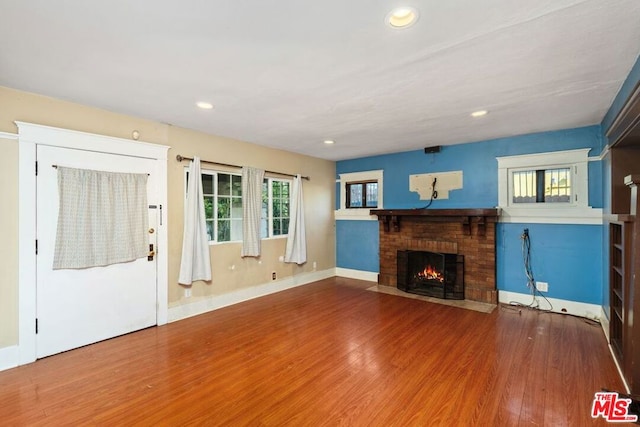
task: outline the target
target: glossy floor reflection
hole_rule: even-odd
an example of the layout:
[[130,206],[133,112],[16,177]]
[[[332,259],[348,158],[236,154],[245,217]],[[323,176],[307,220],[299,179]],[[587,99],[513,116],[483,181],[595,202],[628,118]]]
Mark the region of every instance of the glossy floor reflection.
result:
[[331,278],[159,327],[152,328],[39,360],[32,364],[0,372],[0,425],[95,425],[320,426],[414,426],[607,425],[602,419],[592,420],[589,414],[595,391],[623,389],[600,326],[580,319],[554,314],[496,308],[490,314],[369,291],[372,283],[340,278]]

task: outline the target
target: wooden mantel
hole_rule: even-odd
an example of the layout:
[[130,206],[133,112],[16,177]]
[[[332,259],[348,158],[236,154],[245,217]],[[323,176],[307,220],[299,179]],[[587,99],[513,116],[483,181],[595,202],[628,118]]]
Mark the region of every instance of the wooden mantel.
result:
[[460,222],[463,226],[465,233],[471,235],[471,230],[470,225],[473,217],[477,219],[478,231],[478,235],[484,235],[486,222],[496,222],[500,214],[500,208],[492,209],[381,209],[371,210],[369,214],[378,216],[379,221],[383,222],[385,231],[388,232],[391,228],[396,232],[400,230],[400,226],[401,218],[406,216],[419,217],[424,220],[436,222]]

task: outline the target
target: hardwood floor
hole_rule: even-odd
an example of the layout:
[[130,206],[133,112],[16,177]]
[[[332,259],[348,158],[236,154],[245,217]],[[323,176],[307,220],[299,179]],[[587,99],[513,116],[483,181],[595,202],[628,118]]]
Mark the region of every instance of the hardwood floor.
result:
[[160,327],[151,328],[58,355],[0,373],[0,425],[188,425],[315,426],[319,425],[376,426],[478,425],[485,426],[538,425],[556,426],[607,425],[602,419],[593,420],[590,415],[594,393],[604,388],[624,392],[601,327],[577,318],[525,310],[497,309],[488,314],[369,291],[370,282],[332,278]]

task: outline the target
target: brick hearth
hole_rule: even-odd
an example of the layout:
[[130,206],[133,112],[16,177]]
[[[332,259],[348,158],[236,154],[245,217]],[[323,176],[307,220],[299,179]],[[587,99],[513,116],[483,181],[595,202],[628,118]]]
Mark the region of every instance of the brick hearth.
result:
[[[464,255],[464,269],[465,299],[497,304],[496,275],[496,265],[495,226],[499,210],[476,210],[452,209],[450,210],[431,210],[427,212],[423,210],[374,210],[370,212],[379,216],[380,250],[380,271],[377,282],[381,285],[397,287],[397,250],[417,250]],[[478,216],[471,216],[480,212],[483,214]]]

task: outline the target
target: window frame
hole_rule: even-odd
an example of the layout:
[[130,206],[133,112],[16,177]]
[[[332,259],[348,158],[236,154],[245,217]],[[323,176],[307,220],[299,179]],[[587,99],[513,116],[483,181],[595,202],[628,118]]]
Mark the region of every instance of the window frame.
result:
[[[602,224],[602,209],[590,207],[588,197],[588,163],[599,158],[589,159],[588,154],[591,148],[579,149],[510,156],[498,157],[498,207],[502,210],[499,222],[510,223],[543,223],[566,224]],[[513,203],[513,172],[528,170],[555,169],[557,168],[570,168],[572,185],[570,202],[550,203]]]
[[[213,205],[213,218],[206,218],[206,222],[213,222],[213,232],[214,240],[208,240],[209,245],[225,244],[230,243],[237,243],[242,242],[242,237],[238,240],[218,241],[218,226],[219,228],[218,219],[218,198],[220,197],[218,185],[218,174],[241,177],[242,174],[228,171],[211,169],[201,169],[201,175],[208,175],[213,176],[214,194],[205,197],[213,197],[214,202]],[[188,185],[188,178],[189,170],[185,166],[185,175],[184,200],[186,200]],[[237,198],[239,196],[233,196],[233,189],[229,196],[232,209],[233,205],[233,197]],[[230,216],[229,221],[232,221],[234,217]],[[241,217],[241,221],[244,221],[244,217]],[[186,203],[185,204],[185,213],[186,211]],[[204,194],[204,188],[203,190],[203,196]]]
[[[531,207],[541,205],[547,205],[552,204],[557,206],[561,205],[565,206],[569,206],[577,204],[577,195],[574,183],[577,173],[577,166],[573,164],[562,164],[558,165],[550,165],[543,167],[537,167],[533,168],[529,167],[519,168],[510,168],[508,171],[508,201],[511,206],[524,207]],[[544,172],[556,169],[569,169],[570,181],[569,189],[570,188],[569,200],[566,202],[547,202],[543,201],[523,202],[513,202],[515,192],[514,183],[514,174],[522,172],[533,172],[537,175],[540,171],[544,176]],[[538,188],[542,188],[539,183],[537,183],[536,194],[536,198],[540,197],[537,193]],[[544,191],[541,197],[544,199]]]
[[[242,177],[242,173],[233,172],[224,170],[208,169],[203,168],[200,175],[210,175],[214,176],[214,186],[215,194],[213,194],[214,200],[213,218],[207,219],[207,222],[213,222],[213,234],[216,240],[208,240],[209,245],[215,245],[233,243],[242,243],[242,238],[239,240],[217,241],[218,231],[218,210],[217,201],[219,196],[217,175],[222,174]],[[268,216],[267,220],[269,237],[259,237],[265,240],[271,239],[288,238],[288,232],[274,236],[272,231],[273,227],[273,205],[272,188],[269,184],[273,181],[289,182],[289,219],[290,221],[291,192],[293,180],[285,178],[265,177],[263,182],[267,181]],[[184,202],[185,200],[184,211],[186,216],[186,198],[187,194],[189,169],[185,166],[184,171]],[[235,196],[231,195],[232,199]],[[241,220],[244,221],[244,216]]]
[[[339,174],[339,179],[335,180],[339,185],[340,207],[334,213],[335,220],[368,220],[377,221],[378,217],[370,214],[370,209],[384,209],[383,186],[383,170],[371,170]],[[347,195],[346,190],[348,183],[360,183],[363,182],[377,182],[378,192],[378,200],[376,208],[347,208],[346,199]]]
[[[286,218],[291,219],[291,192],[293,183],[293,179],[270,177],[265,177],[263,181],[267,181],[267,195],[268,205],[266,222],[267,220],[267,230],[268,236],[264,237],[261,234],[261,239],[271,239],[288,238],[288,226],[286,233],[275,235],[273,235],[273,188],[271,184],[275,181],[281,182],[285,182],[289,184],[289,195],[288,199],[289,207],[289,217],[278,217],[282,219]],[[261,215],[261,221],[263,219]]]
[[[376,198],[376,206],[367,206],[367,196],[366,198],[367,190],[367,184],[376,184],[376,194],[378,184],[377,180],[366,180],[368,181],[350,182],[345,183],[345,209],[378,209],[378,202]],[[362,199],[361,197],[362,206],[351,206],[351,198],[350,196],[351,192],[350,190],[352,185],[362,185]]]

